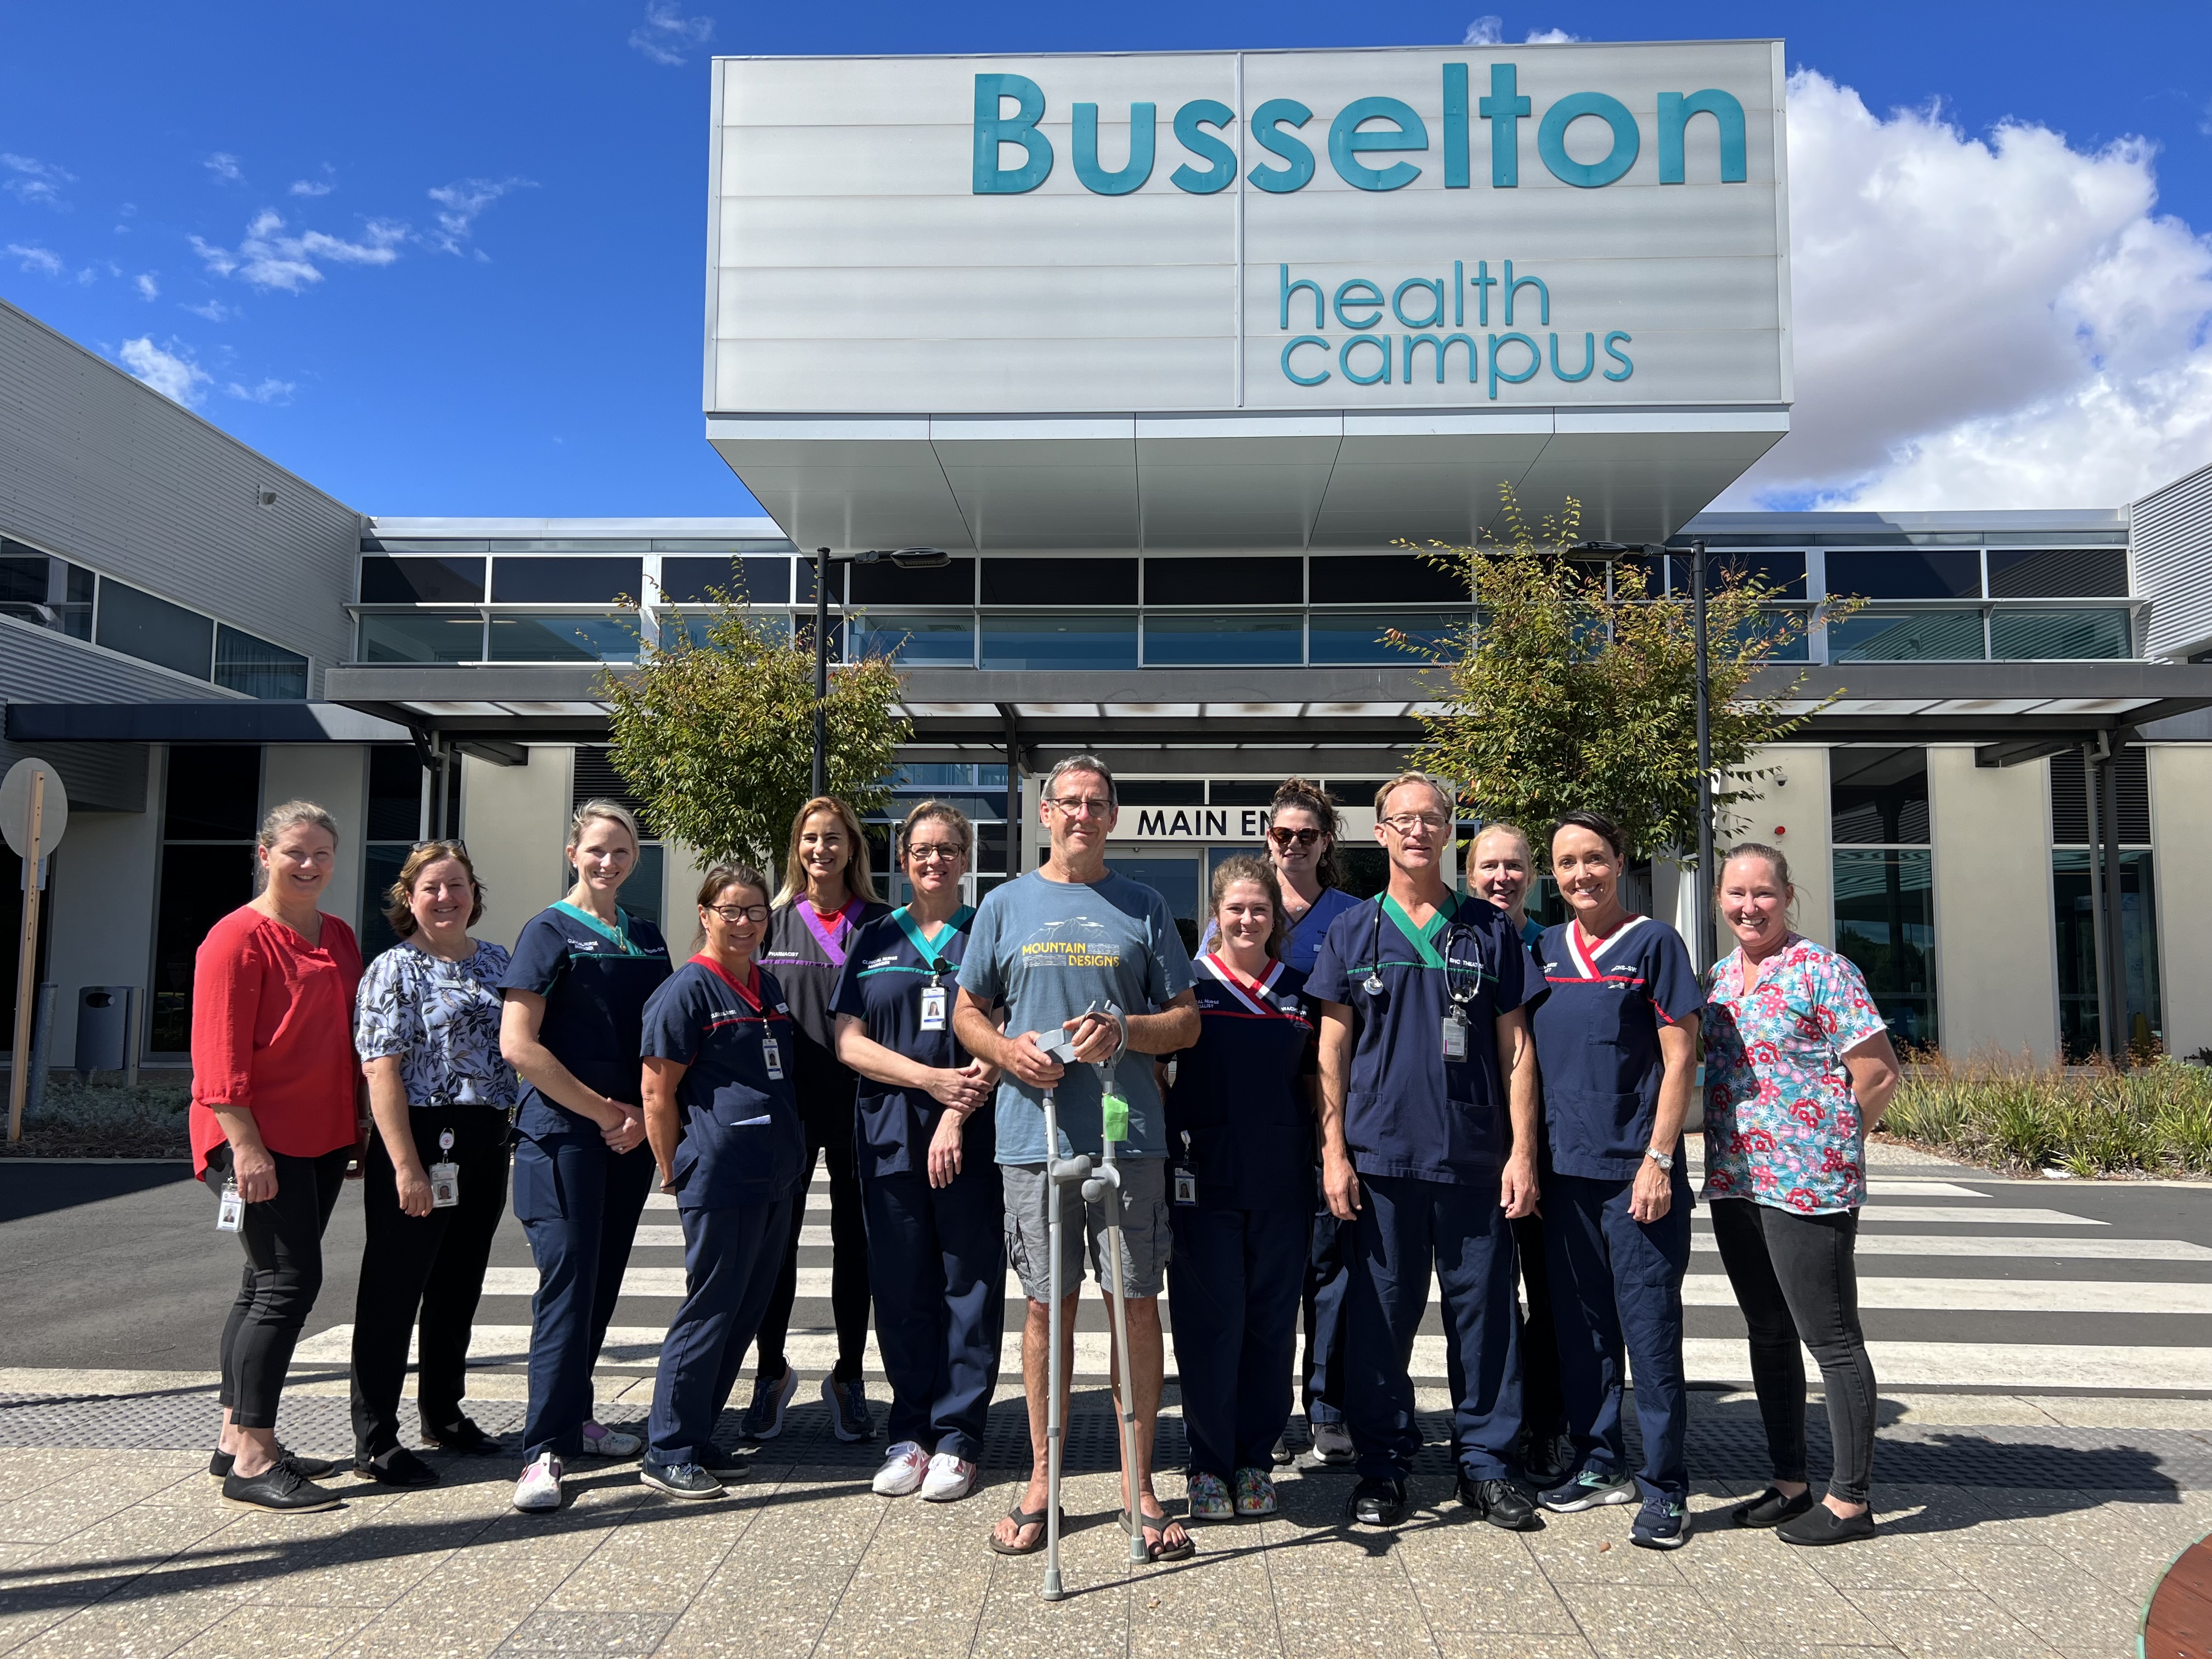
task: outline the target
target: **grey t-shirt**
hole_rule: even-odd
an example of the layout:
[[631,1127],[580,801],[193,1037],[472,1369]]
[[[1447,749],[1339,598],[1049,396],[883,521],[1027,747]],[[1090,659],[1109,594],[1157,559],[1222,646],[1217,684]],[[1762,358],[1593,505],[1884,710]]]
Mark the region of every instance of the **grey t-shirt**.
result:
[[[960,976],[961,988],[987,1003],[1007,1006],[1006,1034],[1054,1031],[1094,1004],[1112,1003],[1126,1013],[1156,1012],[1193,984],[1190,962],[1165,899],[1150,887],[1115,873],[1091,884],[1054,882],[1033,870],[987,894],[975,917]],[[1010,1072],[1002,1074],[996,1099],[997,1160],[1002,1164],[1039,1164],[1046,1159],[1042,1092],[1020,1082]],[[1164,1115],[1150,1055],[1125,1052],[1114,1070],[1117,1090],[1130,1105],[1129,1140],[1117,1145],[1117,1156],[1158,1157],[1166,1154]],[[1078,1061],[1055,1087],[1063,1156],[1101,1152],[1100,1087],[1096,1068]]]

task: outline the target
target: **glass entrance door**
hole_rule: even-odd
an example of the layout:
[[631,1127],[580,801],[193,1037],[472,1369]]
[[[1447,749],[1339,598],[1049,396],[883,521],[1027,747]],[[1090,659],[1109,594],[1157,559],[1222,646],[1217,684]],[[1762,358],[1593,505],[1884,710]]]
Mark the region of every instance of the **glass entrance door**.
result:
[[1166,851],[1137,848],[1126,852],[1109,848],[1107,863],[1116,872],[1161,892],[1176,921],[1187,951],[1196,951],[1204,903],[1200,888],[1203,865],[1200,849]]

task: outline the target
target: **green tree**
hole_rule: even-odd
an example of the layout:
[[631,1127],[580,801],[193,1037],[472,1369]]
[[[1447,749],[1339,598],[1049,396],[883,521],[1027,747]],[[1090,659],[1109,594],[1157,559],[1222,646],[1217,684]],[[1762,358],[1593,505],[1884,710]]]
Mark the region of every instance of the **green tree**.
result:
[[[1413,754],[1415,765],[1459,783],[1463,801],[1486,818],[1518,822],[1537,836],[1565,810],[1600,810],[1620,823],[1633,856],[1693,854],[1698,842],[1694,622],[1687,595],[1653,597],[1644,566],[1625,559],[1607,567],[1561,556],[1581,538],[1579,501],[1531,526],[1509,484],[1500,486],[1507,536],[1465,548],[1431,544],[1425,556],[1466,580],[1476,619],[1427,644],[1394,635],[1400,646],[1431,664],[1424,678],[1435,709],[1416,714],[1425,735]],[[1729,807],[1759,797],[1752,753],[1797,729],[1808,714],[1786,708],[1799,698],[1805,677],[1753,691],[1749,682],[1806,629],[1804,611],[1775,609],[1776,594],[1757,574],[1716,556],[1708,567],[1711,750],[1717,818],[1726,822]]]
[[[635,672],[605,675],[612,763],[643,802],[652,832],[684,842],[707,863],[749,857],[775,878],[795,813],[810,796],[814,689],[811,642],[805,635],[784,636],[725,590],[710,589],[711,610],[675,617],[663,641],[643,651]],[[911,726],[896,710],[902,681],[887,657],[832,666],[826,708],[828,788],[866,816],[886,805],[896,750],[910,737]]]

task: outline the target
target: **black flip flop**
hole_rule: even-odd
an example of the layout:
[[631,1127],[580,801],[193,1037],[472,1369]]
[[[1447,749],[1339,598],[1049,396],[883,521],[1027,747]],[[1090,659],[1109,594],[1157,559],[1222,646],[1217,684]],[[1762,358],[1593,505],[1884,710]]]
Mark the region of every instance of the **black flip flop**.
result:
[[1194,1556],[1197,1551],[1195,1541],[1190,1537],[1188,1526],[1184,1526],[1184,1540],[1180,1546],[1170,1547],[1165,1543],[1165,1531],[1170,1526],[1184,1525],[1180,1518],[1163,1514],[1157,1518],[1140,1514],[1137,1518],[1141,1533],[1158,1533],[1160,1540],[1157,1544],[1147,1540],[1146,1546],[1148,1559],[1152,1563],[1182,1561]]
[[[1038,1553],[1046,1547],[1047,1537],[1044,1528],[1048,1512],[1042,1509],[1034,1512],[1023,1511],[1018,1505],[1007,1510],[1006,1517],[1016,1522],[1018,1537],[1020,1529],[1031,1525],[1039,1526],[1040,1531],[1036,1540],[1028,1546],[1002,1543],[994,1533],[988,1540],[993,1552],[1007,1556],[1024,1556]],[[1060,1514],[1063,1528],[1065,1525],[1064,1510]]]

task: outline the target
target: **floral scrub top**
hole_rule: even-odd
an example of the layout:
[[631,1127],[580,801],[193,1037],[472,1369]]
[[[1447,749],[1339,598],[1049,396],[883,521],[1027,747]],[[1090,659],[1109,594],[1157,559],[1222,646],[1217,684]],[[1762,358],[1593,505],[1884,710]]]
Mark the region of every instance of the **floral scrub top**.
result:
[[1842,1054],[1887,1028],[1855,963],[1813,942],[1792,934],[1750,992],[1743,990],[1744,960],[1740,948],[1717,965],[1705,1018],[1706,1199],[1741,1198],[1802,1213],[1831,1213],[1856,1209],[1865,1197],[1863,1129]]

